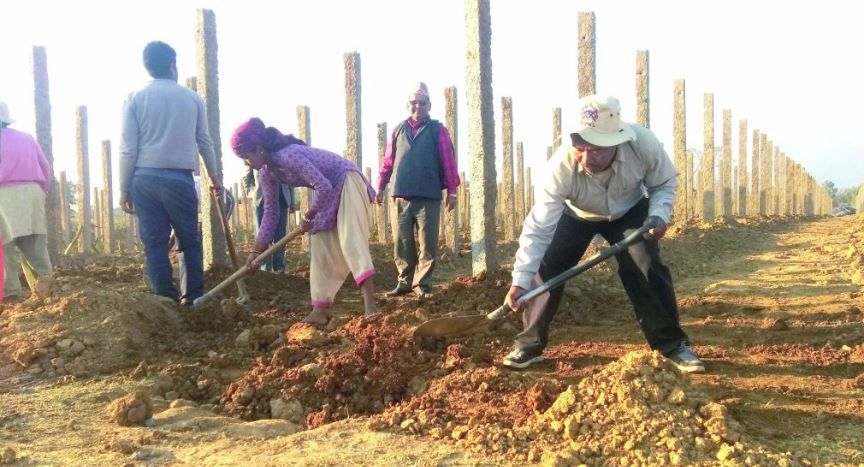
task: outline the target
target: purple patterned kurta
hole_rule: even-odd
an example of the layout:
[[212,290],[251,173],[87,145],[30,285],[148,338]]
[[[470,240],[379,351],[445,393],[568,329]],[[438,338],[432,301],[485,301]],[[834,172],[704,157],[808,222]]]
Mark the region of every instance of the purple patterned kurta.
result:
[[[345,177],[348,172],[353,171],[363,176],[356,164],[332,152],[304,145],[292,144],[276,152],[271,163],[261,167],[260,178],[263,191],[264,211],[255,244],[255,250],[262,251],[272,242],[278,217],[278,199],[280,183],[296,187],[308,187],[315,191],[310,213],[314,213],[310,234],[328,230],[335,227]],[[374,201],[375,191],[364,177],[370,202]]]

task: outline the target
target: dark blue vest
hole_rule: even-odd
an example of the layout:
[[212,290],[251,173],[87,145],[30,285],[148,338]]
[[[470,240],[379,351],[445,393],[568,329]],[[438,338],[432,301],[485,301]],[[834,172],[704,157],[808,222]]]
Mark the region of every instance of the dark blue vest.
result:
[[411,128],[403,121],[395,133],[395,152],[393,177],[394,183],[393,196],[406,198],[417,197],[440,200],[445,186],[443,169],[440,159],[438,144],[438,137],[440,130],[440,122],[430,119],[415,137],[411,135]]

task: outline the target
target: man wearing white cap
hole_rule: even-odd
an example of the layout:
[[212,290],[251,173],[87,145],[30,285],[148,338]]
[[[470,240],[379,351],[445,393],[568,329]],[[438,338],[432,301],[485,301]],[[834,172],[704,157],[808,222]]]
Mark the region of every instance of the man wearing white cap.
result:
[[15,301],[25,298],[20,279],[21,264],[15,251],[16,247],[39,280],[33,285],[39,295],[48,295],[52,269],[47,246],[46,194],[52,177],[51,168],[39,144],[31,135],[8,127],[14,122],[5,103],[0,102],[0,214],[8,223],[8,231],[3,240],[5,278],[4,283],[5,301]]
[[550,324],[561,301],[563,287],[558,287],[526,303],[518,303],[518,299],[526,292],[578,263],[595,235],[602,235],[610,244],[620,241],[628,234],[644,225],[651,226],[643,241],[629,247],[626,252],[617,255],[619,276],[633,306],[638,321],[651,348],[660,352],[684,372],[705,372],[704,364],[694,353],[680,324],[670,269],[661,261],[658,241],[665,233],[675,199],[677,171],[654,133],[644,127],[620,121],[620,103],[616,98],[591,95],[579,101],[579,124],[563,140],[559,149],[548,162],[549,173],[543,192],[525,220],[513,268],[513,281],[505,301],[513,309],[523,310],[523,331],[516,336],[514,350],[504,358],[503,365],[522,369],[543,359],[543,351],[548,342]]

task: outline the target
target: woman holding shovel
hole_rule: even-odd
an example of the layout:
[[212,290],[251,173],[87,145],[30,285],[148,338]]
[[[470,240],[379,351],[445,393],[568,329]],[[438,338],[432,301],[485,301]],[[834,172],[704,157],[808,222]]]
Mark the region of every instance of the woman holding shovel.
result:
[[376,312],[373,277],[375,273],[368,242],[373,213],[374,190],[354,163],[328,151],[307,146],[304,142],[273,127],[266,127],[260,118],[251,118],[236,129],[231,140],[232,150],[252,169],[259,170],[264,202],[263,215],[253,250],[247,258],[246,265],[253,272],[262,265],[256,258],[272,242],[278,217],[278,199],[280,183],[296,187],[308,187],[315,191],[310,209],[301,216],[300,229],[310,234],[310,280],[312,312],[305,318],[305,322],[318,325],[326,324],[331,318],[328,308],[332,305],[335,296],[350,271],[363,294],[365,314]]

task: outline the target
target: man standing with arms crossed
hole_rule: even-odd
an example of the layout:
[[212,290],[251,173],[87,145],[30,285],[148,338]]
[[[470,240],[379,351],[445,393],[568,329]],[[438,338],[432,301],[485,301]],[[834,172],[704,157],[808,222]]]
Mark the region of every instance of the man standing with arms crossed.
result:
[[[452,141],[445,126],[428,116],[431,106],[427,85],[422,82],[409,94],[408,105],[410,116],[396,127],[391,136],[379,174],[379,179],[376,203],[382,204],[385,189],[392,176],[394,183],[392,194],[395,204],[397,223],[394,242],[394,253],[399,281],[393,290],[386,292],[384,296],[393,297],[407,294],[414,290],[419,298],[430,298],[432,293],[431,278],[437,258],[442,188],[447,190],[446,204],[448,211],[452,211],[456,205],[459,177]],[[415,227],[419,241],[415,243]]]
[[[198,200],[193,175],[199,152],[211,178],[211,190],[218,196],[223,188],[216,175],[216,163],[203,100],[195,93],[177,83],[178,75],[175,50],[164,42],[154,41],[146,45],[143,52],[144,65],[153,80],[141,89],[130,94],[123,106],[122,137],[120,148],[120,204],[124,211],[137,214],[139,221],[139,234],[145,250],[147,272],[153,293],[170,298],[188,306],[204,293],[202,244],[197,221]],[[180,296],[172,280],[172,269],[168,254],[168,244],[172,227],[175,232],[182,261]]]

